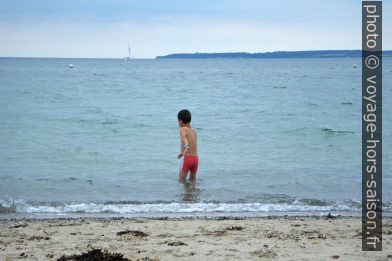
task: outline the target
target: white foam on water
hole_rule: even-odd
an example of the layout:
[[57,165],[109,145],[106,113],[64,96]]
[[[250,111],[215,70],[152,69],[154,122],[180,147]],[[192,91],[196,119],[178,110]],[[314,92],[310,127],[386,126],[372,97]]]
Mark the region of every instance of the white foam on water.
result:
[[[315,205],[305,203],[299,200],[289,203],[243,203],[229,202],[231,203],[217,202],[181,203],[177,202],[152,202],[146,203],[136,202],[108,202],[104,203],[92,202],[73,202],[68,203],[52,202],[27,202],[23,200],[0,200],[0,215],[20,214],[23,215],[59,215],[63,216],[79,214],[106,214],[122,216],[131,215],[150,216],[148,215],[165,216],[169,216],[173,215],[177,216],[213,214],[220,214],[229,215],[239,213],[250,216],[256,213],[261,215],[268,214],[277,214],[281,213],[290,215],[290,213],[326,213],[330,212],[351,213],[361,213],[361,205],[359,201],[355,200],[330,202],[329,204]],[[383,213],[387,214],[392,212],[391,204],[387,203],[383,209]]]
[[82,213],[112,213],[116,214],[169,213],[210,213],[221,212],[225,213],[248,212],[296,212],[339,211],[358,211],[361,209],[355,209],[351,206],[347,205],[319,206],[312,206],[300,204],[276,204],[254,203],[186,203],[142,204],[112,204],[90,203],[72,203],[56,206],[22,204],[16,206],[16,213],[45,214],[59,214]]

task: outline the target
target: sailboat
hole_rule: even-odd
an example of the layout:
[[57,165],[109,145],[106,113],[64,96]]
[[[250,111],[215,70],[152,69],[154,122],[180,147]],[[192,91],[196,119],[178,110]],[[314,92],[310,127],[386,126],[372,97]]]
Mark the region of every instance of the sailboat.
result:
[[131,53],[129,43],[128,44],[128,56],[127,56],[123,59],[127,60],[130,60],[131,58]]

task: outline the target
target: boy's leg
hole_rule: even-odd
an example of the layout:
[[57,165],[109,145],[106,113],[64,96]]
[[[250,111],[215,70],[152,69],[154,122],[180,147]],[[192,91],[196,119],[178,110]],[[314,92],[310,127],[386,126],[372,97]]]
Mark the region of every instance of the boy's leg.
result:
[[190,181],[196,181],[196,173],[198,172],[190,172]]
[[181,182],[185,182],[189,171],[189,158],[186,157],[188,156],[183,156],[180,166],[179,173],[179,181]]
[[179,171],[179,181],[181,182],[185,182],[187,177],[188,172],[183,172],[181,168]]

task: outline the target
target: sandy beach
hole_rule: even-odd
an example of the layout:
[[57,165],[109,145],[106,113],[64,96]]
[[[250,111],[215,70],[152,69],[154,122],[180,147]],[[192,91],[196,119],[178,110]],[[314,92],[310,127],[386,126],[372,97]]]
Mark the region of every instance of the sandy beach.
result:
[[383,252],[361,252],[361,220],[357,217],[344,217],[327,219],[326,217],[266,217],[262,218],[233,219],[225,218],[211,219],[199,218],[177,219],[166,219],[80,218],[76,219],[16,220],[0,221],[0,260],[56,260],[64,255],[80,254],[98,248],[112,253],[116,252],[123,254],[126,259],[134,260],[291,260],[392,260],[392,218],[384,218]]

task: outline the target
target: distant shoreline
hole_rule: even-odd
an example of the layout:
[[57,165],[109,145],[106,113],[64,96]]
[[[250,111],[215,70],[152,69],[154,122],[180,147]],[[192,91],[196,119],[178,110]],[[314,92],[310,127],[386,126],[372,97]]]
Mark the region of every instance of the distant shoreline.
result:
[[[285,51],[263,52],[258,53],[238,52],[207,53],[202,53],[198,52],[194,53],[177,53],[159,56],[154,57],[156,58],[141,57],[130,59],[133,60],[144,60],[167,59],[239,59],[254,59],[277,58],[348,58],[362,58],[362,50],[309,50],[307,51]],[[124,60],[124,57],[45,57],[35,56],[37,57],[29,56],[0,56],[0,59],[81,59]],[[392,57],[392,50],[383,50],[383,57]]]
[[[221,53],[181,53],[171,54],[163,56],[157,56],[156,59],[204,59],[227,58],[231,59],[242,58],[251,58],[255,59],[266,58],[335,58],[358,57],[362,57],[362,50],[312,50],[310,51],[281,51],[258,53],[237,52]],[[392,56],[392,50],[383,51],[383,57]]]

